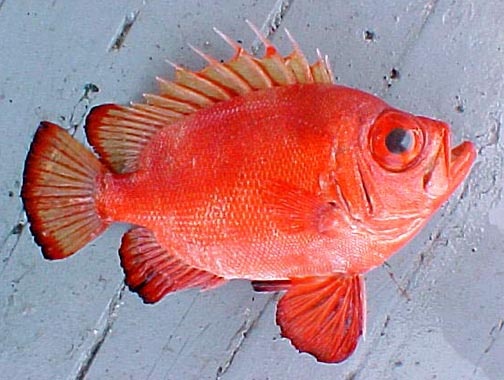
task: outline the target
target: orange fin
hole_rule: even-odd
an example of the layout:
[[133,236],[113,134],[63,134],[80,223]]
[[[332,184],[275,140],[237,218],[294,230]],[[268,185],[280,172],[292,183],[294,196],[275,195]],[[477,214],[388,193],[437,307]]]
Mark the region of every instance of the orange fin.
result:
[[295,74],[288,65],[287,66],[285,60],[279,53],[275,46],[264,36],[262,34],[256,26],[246,19],[247,24],[253,31],[264,46],[265,50],[265,54],[262,58],[257,60],[259,64],[270,77],[276,85],[289,85],[297,83]]
[[189,46],[200,56],[207,61],[208,65],[199,72],[193,72],[171,63],[175,68],[175,80],[171,82],[157,77],[160,87],[160,95],[144,94],[148,104],[178,112],[183,115],[193,112],[211,105],[216,102],[221,101],[253,91],[278,86],[311,83],[334,83],[334,79],[327,59],[317,51],[319,57],[317,61],[310,66],[294,39],[287,33],[294,47],[292,53],[287,56],[283,57],[272,43],[264,37],[254,25],[247,21],[247,23],[265,46],[265,55],[261,58],[256,58],[222,32],[214,27],[214,31],[220,36],[234,49],[235,54],[229,61],[221,62],[194,47]]
[[143,94],[147,104],[133,104],[129,107],[106,104],[93,108],[87,118],[85,127],[88,140],[105,165],[111,170],[117,173],[128,173],[138,170],[139,156],[146,144],[158,130],[165,127],[190,114],[219,102],[256,90],[285,85],[312,83],[334,83],[327,57],[323,58],[318,50],[319,59],[311,66],[292,37],[287,33],[294,47],[292,53],[284,57],[280,55],[274,45],[263,36],[254,25],[247,22],[265,46],[265,55],[261,58],[256,58],[223,33],[214,29],[235,51],[234,57],[225,62],[221,62],[195,48],[191,48],[207,61],[208,65],[199,72],[192,72],[174,64],[175,70],[175,77],[173,81],[157,78],[159,85],[159,94]]
[[[223,63],[219,63],[212,60],[210,65],[226,67],[233,71],[249,85],[250,89],[262,89],[275,86],[283,86],[295,84],[314,83],[334,83],[334,79],[328,61],[327,56],[323,58],[318,50],[318,59],[314,64],[310,65],[297,44],[288,31],[286,33],[293,46],[293,51],[289,55],[284,57],[278,53],[277,48],[250,22],[246,20],[247,23],[265,47],[265,52],[263,58],[256,58],[219,30],[214,29],[235,51],[235,55],[228,61]],[[223,81],[222,85],[227,85]]]
[[302,189],[293,187],[289,184],[278,181],[271,181],[265,187],[263,199],[269,210],[279,229],[288,233],[297,233],[308,230],[312,230],[317,233],[325,234],[329,234],[338,227],[336,225],[340,212],[336,203],[324,200],[321,196]]
[[36,133],[26,160],[21,195],[35,241],[41,246],[44,257],[48,259],[62,259],[74,253],[104,231],[108,223],[100,218],[95,205],[95,195],[96,177],[105,170],[96,157],[62,128],[49,122],[42,122]]
[[134,104],[130,107],[122,107],[111,105],[104,105],[93,108],[86,121],[86,133],[91,144],[109,169],[119,173],[133,172],[138,169],[138,157],[146,143],[158,130],[190,114],[219,102],[257,90],[286,85],[312,83],[333,83],[334,81],[327,59],[320,55],[317,61],[310,66],[296,42],[288,35],[294,47],[292,53],[284,57],[280,55],[274,45],[263,36],[252,23],[248,23],[265,46],[265,55],[261,58],[256,58],[223,33],[214,29],[235,51],[234,57],[225,62],[221,62],[195,48],[191,48],[207,61],[208,65],[198,72],[193,72],[171,63],[175,68],[175,77],[173,81],[157,78],[159,86],[159,94],[144,94],[145,104]]
[[132,172],[138,169],[138,158],[144,147],[158,131],[178,118],[178,114],[147,105],[128,107],[124,107],[111,104],[105,104],[93,108],[87,117],[85,125],[85,129],[88,140],[105,165],[111,170],[117,173],[123,173]]
[[292,284],[291,280],[257,280],[251,282],[253,289],[257,292],[275,292],[288,290]]
[[362,275],[351,275],[341,274],[328,277],[292,279],[286,294],[280,299],[277,308],[277,323],[280,327],[283,336],[291,340],[292,344],[300,351],[310,353],[319,361],[329,363],[336,363],[347,359],[354,351],[365,327],[365,294],[364,281]]
[[152,231],[142,227],[136,227],[127,232],[123,237],[121,247],[119,251],[122,266],[125,273],[125,281],[131,290],[139,294],[146,303],[155,303],[168,293],[184,289],[198,287],[202,289],[209,289],[223,284],[226,280],[209,272],[191,267],[169,252],[158,243]]

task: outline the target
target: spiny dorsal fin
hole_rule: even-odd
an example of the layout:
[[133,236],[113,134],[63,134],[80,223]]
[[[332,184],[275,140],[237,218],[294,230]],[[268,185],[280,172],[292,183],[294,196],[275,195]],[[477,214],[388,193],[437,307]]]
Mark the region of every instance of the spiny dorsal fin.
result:
[[[310,66],[296,41],[287,30],[286,33],[293,46],[293,51],[285,57],[281,56],[275,46],[261,34],[259,30],[251,23],[247,21],[248,24],[264,45],[266,54],[261,58],[256,58],[224,33],[214,27],[214,31],[227,43],[231,46],[235,53],[228,62],[221,62],[195,48],[191,47],[195,52],[206,60],[208,64],[205,68],[198,72],[192,72],[173,64],[176,70],[174,82],[159,79],[161,90],[161,96],[187,105],[198,109],[207,107],[217,101],[223,100],[255,90],[294,84],[319,83],[333,83],[334,79],[327,59],[317,50],[318,60]],[[178,112],[176,106],[172,107],[168,104],[163,106]],[[195,98],[194,94],[198,94],[199,98]]]
[[297,44],[288,31],[286,32],[293,46],[293,51],[284,58],[271,42],[266,39],[254,25],[247,21],[248,24],[264,45],[266,54],[261,58],[256,58],[223,33],[214,28],[215,32],[234,49],[235,53],[231,59],[222,63],[193,47],[193,50],[207,61],[208,65],[199,72],[193,72],[170,62],[175,68],[175,76],[173,81],[157,78],[159,85],[159,94],[144,94],[146,104],[133,104],[130,108],[113,105],[103,105],[92,109],[86,121],[86,131],[89,141],[106,166],[118,173],[132,172],[138,169],[138,157],[146,144],[158,130],[190,114],[219,102],[254,91],[279,86],[315,83],[334,83],[333,76],[326,57],[323,57],[317,49],[318,60],[310,66]]

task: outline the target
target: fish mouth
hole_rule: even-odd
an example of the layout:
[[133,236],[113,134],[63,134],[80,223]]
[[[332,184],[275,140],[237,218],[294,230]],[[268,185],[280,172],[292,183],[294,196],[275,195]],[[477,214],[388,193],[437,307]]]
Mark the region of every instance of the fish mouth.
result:
[[450,144],[449,131],[445,131],[442,136],[438,152],[434,159],[430,168],[426,172],[423,179],[424,188],[427,193],[435,197],[448,196],[458,187],[468,174],[476,157],[476,150],[473,142],[465,141],[450,149]]
[[465,177],[469,171],[476,157],[476,150],[473,142],[465,141],[451,149],[449,163],[450,161],[449,172],[449,176],[453,178],[451,179],[457,181],[458,177],[463,177],[457,182],[461,182]]

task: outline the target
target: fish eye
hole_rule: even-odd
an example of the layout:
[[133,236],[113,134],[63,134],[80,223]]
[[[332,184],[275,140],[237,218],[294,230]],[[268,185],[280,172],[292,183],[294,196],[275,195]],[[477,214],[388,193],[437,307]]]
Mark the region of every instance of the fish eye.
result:
[[387,148],[391,153],[400,154],[410,150],[413,144],[414,137],[412,132],[406,129],[400,128],[402,127],[398,127],[391,130],[388,134],[385,139],[385,144]]
[[390,171],[399,172],[406,170],[415,164],[423,148],[424,142],[424,133],[419,125],[412,116],[396,111],[386,111],[378,117],[370,130],[369,141],[370,146],[373,157],[382,167]]

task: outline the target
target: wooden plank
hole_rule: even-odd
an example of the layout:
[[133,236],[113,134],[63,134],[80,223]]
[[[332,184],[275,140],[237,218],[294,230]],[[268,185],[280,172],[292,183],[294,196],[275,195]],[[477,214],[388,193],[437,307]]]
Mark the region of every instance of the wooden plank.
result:
[[[500,2],[460,3],[430,0],[375,2],[312,1],[242,2],[147,2],[139,0],[35,3],[9,0],[0,3],[0,33],[3,37],[0,61],[0,173],[0,244],[0,342],[0,367],[5,378],[34,379],[329,379],[340,378],[365,379],[459,378],[498,379],[503,372],[503,275],[504,217],[502,197],[504,156],[501,134],[502,113],[504,32],[500,25],[504,7]],[[122,103],[140,99],[141,93],[155,90],[155,75],[171,76],[165,58],[197,69],[204,64],[186,47],[188,42],[219,58],[230,56],[231,50],[210,30],[213,25],[250,47],[255,38],[245,25],[244,17],[260,25],[267,19],[289,29],[312,60],[317,47],[329,56],[338,82],[379,94],[396,107],[443,119],[453,124],[455,141],[467,138],[476,142],[481,154],[470,180],[412,243],[390,261],[392,274],[410,298],[403,296],[385,269],[377,269],[367,276],[369,304],[367,337],[350,360],[340,365],[322,365],[306,354],[298,354],[288,341],[281,338],[274,322],[275,297],[252,292],[247,282],[236,281],[210,292],[189,291],[169,296],[158,305],[148,306],[122,288],[122,275],[116,252],[124,226],[116,226],[73,258],[57,263],[44,261],[24,224],[18,194],[25,155],[38,122],[46,118],[67,126],[80,123],[88,106],[111,101]],[[273,38],[285,53],[290,47],[281,29]],[[90,82],[99,88],[99,93],[90,92]]]

